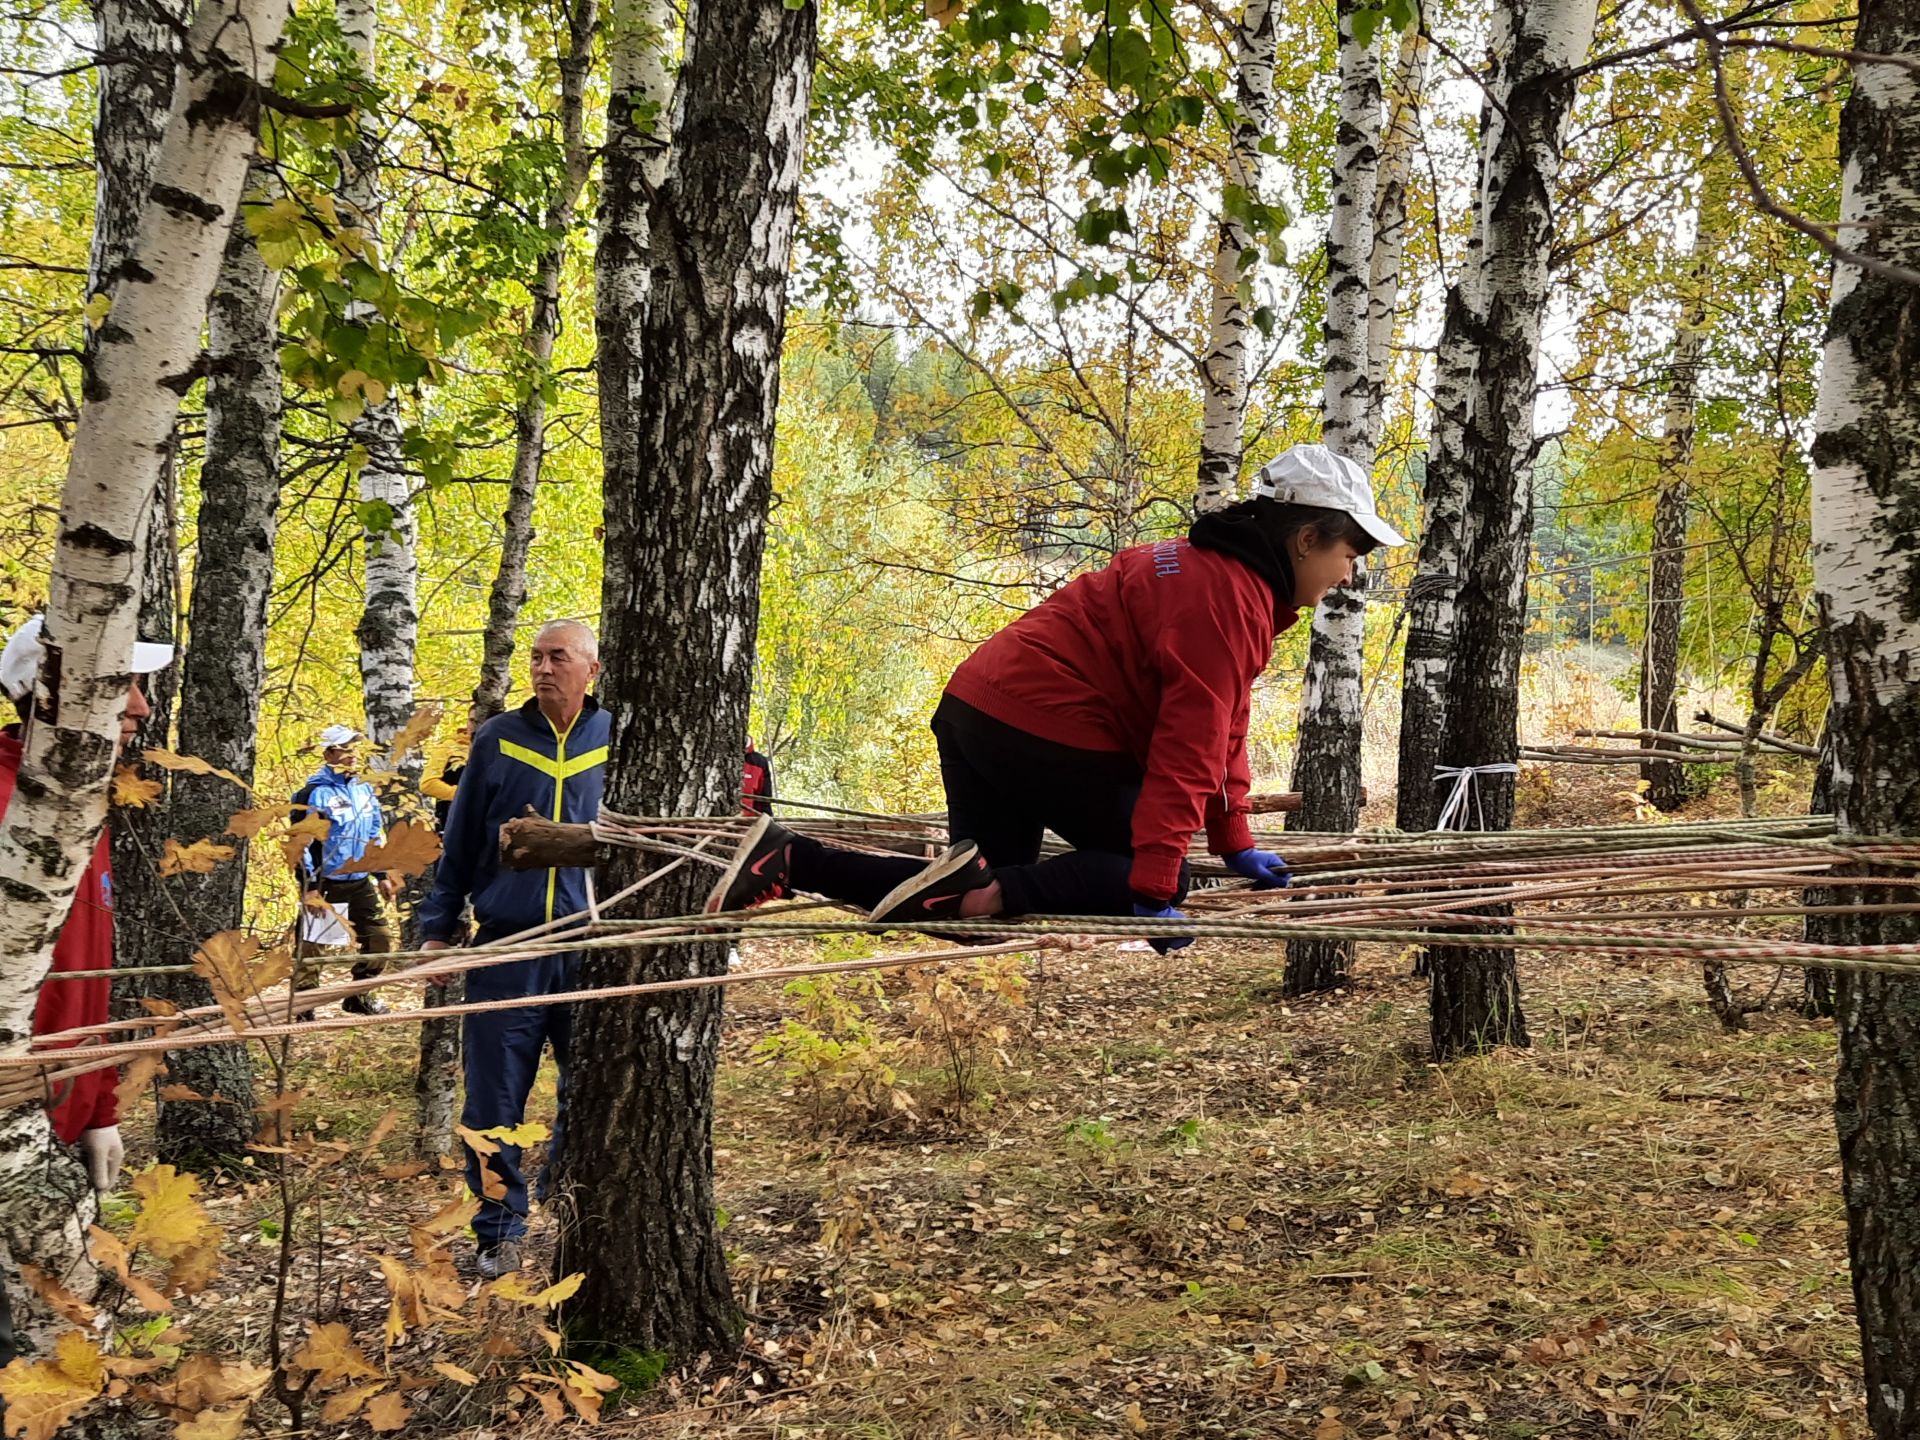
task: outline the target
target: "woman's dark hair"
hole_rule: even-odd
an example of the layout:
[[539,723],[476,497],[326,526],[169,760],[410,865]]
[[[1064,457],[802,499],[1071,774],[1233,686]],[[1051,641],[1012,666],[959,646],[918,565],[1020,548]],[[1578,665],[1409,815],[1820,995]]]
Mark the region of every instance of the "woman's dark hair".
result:
[[1319,541],[1313,548],[1323,550],[1344,541],[1363,556],[1380,547],[1380,542],[1361,527],[1348,512],[1332,508],[1286,503],[1261,497],[1245,503],[1255,507],[1263,526],[1285,553],[1292,554],[1292,541],[1302,529],[1313,528]]

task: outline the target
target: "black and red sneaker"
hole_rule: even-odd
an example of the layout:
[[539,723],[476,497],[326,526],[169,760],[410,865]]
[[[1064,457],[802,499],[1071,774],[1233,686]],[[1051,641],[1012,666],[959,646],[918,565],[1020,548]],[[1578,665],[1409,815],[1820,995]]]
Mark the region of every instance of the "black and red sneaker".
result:
[[794,833],[776,824],[771,817],[763,817],[749,830],[705,902],[705,913],[741,910],[784,895],[789,891]]
[[963,841],[930,862],[928,866],[884,896],[871,913],[872,921],[916,929],[927,922],[958,919],[965,896],[994,882],[993,873],[973,841]]

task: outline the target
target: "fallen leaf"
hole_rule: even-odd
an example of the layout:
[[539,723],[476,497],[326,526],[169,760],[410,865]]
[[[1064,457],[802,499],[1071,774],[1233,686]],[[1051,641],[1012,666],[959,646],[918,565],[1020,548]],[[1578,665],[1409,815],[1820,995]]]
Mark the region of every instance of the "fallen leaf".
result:
[[206,1409],[189,1420],[176,1422],[173,1440],[236,1440],[244,1428],[248,1412],[246,1405],[223,1410]]
[[535,1294],[532,1298],[532,1303],[547,1308],[553,1308],[574,1295],[579,1289],[584,1279],[584,1272],[576,1272],[565,1277]]
[[403,1429],[412,1412],[398,1392],[389,1390],[376,1397],[366,1408],[366,1418],[371,1428],[378,1433],[389,1433]]
[[387,1381],[380,1380],[345,1389],[328,1398],[322,1409],[321,1417],[324,1423],[335,1424],[342,1423],[352,1418],[367,1401],[387,1388]]
[[428,1219],[420,1223],[419,1228],[431,1234],[447,1234],[465,1228],[478,1212],[480,1207],[479,1201],[462,1193]]
[[432,1363],[432,1368],[446,1378],[464,1386],[471,1386],[478,1383],[479,1376],[453,1363],[444,1361],[437,1361]]
[[397,1108],[390,1108],[382,1116],[362,1146],[364,1153],[371,1154],[377,1150],[379,1146],[393,1131],[398,1123],[399,1113]]
[[10,1440],[52,1440],[76,1413],[99,1394],[104,1385],[88,1385],[67,1372],[58,1361],[31,1361],[18,1357],[0,1371],[0,1395],[5,1401],[5,1430]]
[[1123,1413],[1126,1423],[1130,1431],[1135,1434],[1145,1434],[1149,1427],[1138,1401],[1129,1402]]
[[303,1347],[292,1357],[292,1363],[300,1368],[317,1372],[313,1384],[323,1387],[344,1379],[375,1377],[378,1372],[370,1365],[345,1324],[340,1322],[315,1325]]

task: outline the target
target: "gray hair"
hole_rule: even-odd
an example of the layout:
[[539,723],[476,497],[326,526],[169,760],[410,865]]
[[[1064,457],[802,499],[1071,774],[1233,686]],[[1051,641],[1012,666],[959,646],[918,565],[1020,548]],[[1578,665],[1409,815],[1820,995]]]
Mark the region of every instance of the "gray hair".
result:
[[594,630],[584,622],[576,619],[562,618],[548,621],[541,626],[535,637],[535,643],[552,632],[564,630],[575,636],[581,650],[589,661],[597,662],[599,658],[599,644]]

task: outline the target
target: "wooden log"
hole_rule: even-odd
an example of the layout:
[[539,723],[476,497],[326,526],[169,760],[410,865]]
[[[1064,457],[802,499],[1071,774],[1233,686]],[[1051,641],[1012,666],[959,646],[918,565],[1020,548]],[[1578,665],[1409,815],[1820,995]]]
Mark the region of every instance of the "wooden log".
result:
[[[1789,740],[1771,732],[1762,732],[1755,737],[1757,744],[1805,758],[1818,759],[1819,752],[1816,747]],[[1746,727],[1728,722],[1715,716],[1709,711],[1702,709],[1694,717],[1697,723],[1706,724],[1744,738]]]
[[[1271,792],[1248,795],[1249,813],[1257,814],[1280,813],[1296,813],[1302,808],[1303,797],[1301,792]],[[1359,803],[1364,806],[1368,800],[1368,792],[1363,786],[1359,793]]]
[[611,849],[596,841],[589,825],[560,823],[529,815],[506,822],[500,829],[498,842],[501,861],[509,869],[517,871],[553,868],[594,867],[605,862]]

